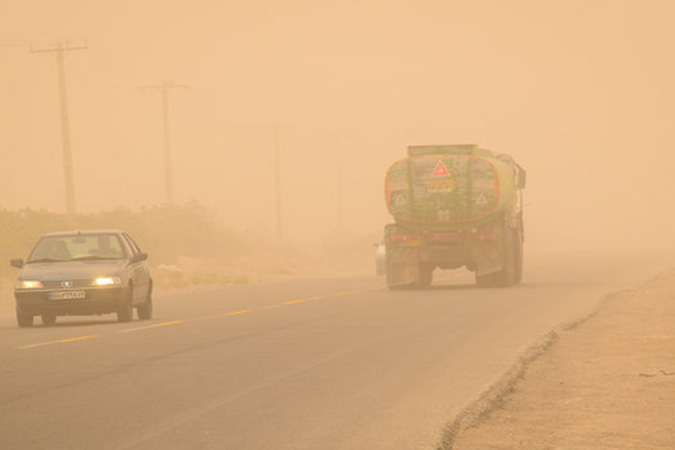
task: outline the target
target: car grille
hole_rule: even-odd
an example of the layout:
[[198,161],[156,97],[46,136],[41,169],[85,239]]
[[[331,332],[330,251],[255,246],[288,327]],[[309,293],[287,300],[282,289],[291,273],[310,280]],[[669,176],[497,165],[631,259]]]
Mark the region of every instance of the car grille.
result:
[[[70,289],[79,288],[92,287],[93,280],[89,279],[84,280],[55,280],[43,281],[43,287],[46,289]],[[65,283],[73,283],[69,285]]]

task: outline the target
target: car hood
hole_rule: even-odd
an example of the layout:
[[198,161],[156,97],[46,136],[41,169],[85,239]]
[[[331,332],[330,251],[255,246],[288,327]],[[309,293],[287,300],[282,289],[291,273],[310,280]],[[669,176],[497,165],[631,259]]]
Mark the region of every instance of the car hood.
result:
[[127,260],[98,260],[94,261],[76,261],[35,263],[27,264],[19,271],[19,279],[85,279],[105,275],[115,275],[122,271],[128,262]]

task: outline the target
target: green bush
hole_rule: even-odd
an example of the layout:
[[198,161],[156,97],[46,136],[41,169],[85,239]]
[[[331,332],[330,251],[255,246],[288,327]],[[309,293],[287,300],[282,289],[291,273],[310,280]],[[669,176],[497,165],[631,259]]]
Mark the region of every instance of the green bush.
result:
[[163,206],[147,207],[137,211],[125,208],[89,214],[79,214],[71,216],[40,210],[24,209],[17,211],[0,210],[0,258],[7,262],[0,264],[0,275],[7,275],[11,269],[8,263],[10,258],[25,258],[33,245],[40,236],[49,232],[69,230],[106,229],[122,229],[129,233],[144,251],[150,255],[150,264],[172,264],[180,257],[193,257],[228,262],[243,254],[254,254],[264,249],[268,250],[274,246],[268,238],[250,233],[237,232],[223,225],[210,210],[194,202],[183,206],[167,207]]

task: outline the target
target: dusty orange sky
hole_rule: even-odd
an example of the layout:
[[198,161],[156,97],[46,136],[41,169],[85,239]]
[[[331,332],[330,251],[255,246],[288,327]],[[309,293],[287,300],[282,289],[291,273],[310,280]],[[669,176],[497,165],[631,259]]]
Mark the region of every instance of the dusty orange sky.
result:
[[68,53],[66,63],[77,207],[83,213],[125,205],[133,208],[163,203],[162,132],[160,94],[139,88],[169,80],[190,87],[171,93],[171,141],[174,154],[175,196],[179,204],[194,199],[214,209],[231,226],[274,229],[273,131],[260,125],[288,125],[280,131],[284,233],[289,242],[319,241],[335,230],[337,222],[337,150],[342,151],[345,233],[375,235],[389,219],[383,200],[383,177],[388,164],[404,156],[407,145],[475,142],[493,150],[512,154],[528,171],[526,242],[529,248],[675,247],[675,64],[672,57],[674,3],[669,1],[435,1],[265,1],[230,2],[174,0],[60,1],[0,1],[0,153],[0,206],[11,209],[27,207],[64,211],[64,197],[56,65],[53,54],[30,54],[30,44],[48,46],[62,38],[78,44],[86,40],[89,49]]

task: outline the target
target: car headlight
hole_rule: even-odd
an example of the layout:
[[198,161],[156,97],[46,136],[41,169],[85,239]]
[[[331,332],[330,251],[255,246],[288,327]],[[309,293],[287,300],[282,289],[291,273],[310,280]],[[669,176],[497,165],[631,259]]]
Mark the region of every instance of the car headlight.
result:
[[121,285],[121,278],[119,277],[99,277],[94,280],[94,285],[99,286],[114,286]]
[[43,287],[43,283],[41,281],[35,280],[18,280],[16,283],[16,288],[21,289],[38,289]]

